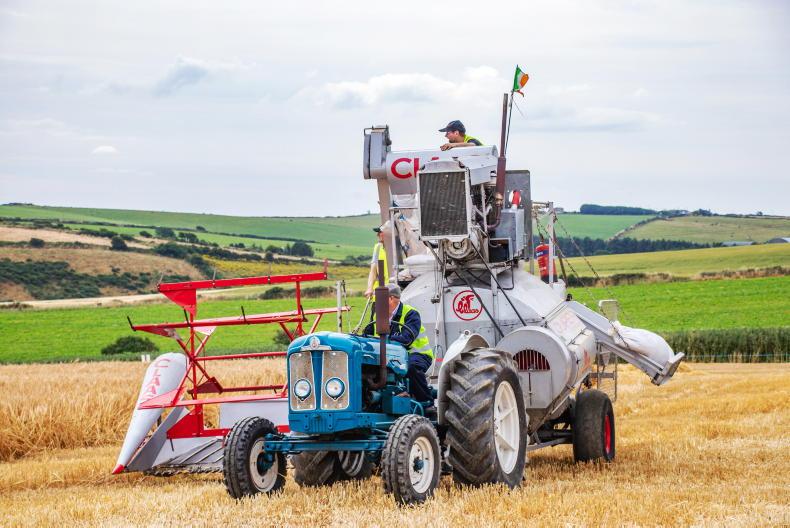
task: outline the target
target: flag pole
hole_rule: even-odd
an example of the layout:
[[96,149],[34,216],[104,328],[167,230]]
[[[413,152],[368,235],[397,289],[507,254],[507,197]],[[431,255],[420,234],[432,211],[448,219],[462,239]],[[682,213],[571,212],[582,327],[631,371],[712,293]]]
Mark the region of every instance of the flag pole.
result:
[[505,141],[505,146],[506,148],[509,141],[510,128],[512,120],[513,98],[514,93],[512,90],[510,93],[509,108],[507,120],[507,129]]

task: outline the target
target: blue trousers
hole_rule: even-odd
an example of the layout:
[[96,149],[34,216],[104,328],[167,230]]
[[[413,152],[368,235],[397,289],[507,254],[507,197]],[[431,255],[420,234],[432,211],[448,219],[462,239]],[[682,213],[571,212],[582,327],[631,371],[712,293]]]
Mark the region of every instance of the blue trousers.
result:
[[432,359],[425,354],[417,353],[412,353],[409,355],[408,370],[408,377],[411,396],[416,400],[420,402],[428,401],[432,399],[430,389],[427,381],[426,374],[432,363]]

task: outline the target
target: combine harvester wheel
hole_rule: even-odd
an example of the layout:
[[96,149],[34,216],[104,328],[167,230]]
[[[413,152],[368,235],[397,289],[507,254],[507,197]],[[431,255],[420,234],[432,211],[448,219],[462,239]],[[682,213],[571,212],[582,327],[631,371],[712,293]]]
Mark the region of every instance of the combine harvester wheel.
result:
[[450,376],[449,404],[445,416],[449,426],[447,437],[449,448],[449,462],[453,468],[454,479],[461,484],[478,485],[489,483],[503,483],[513,488],[521,484],[526,461],[527,419],[520,384],[515,363],[509,354],[491,349],[478,349],[463,353],[454,363],[454,370]]
[[577,398],[574,411],[573,424],[573,454],[576,461],[586,462],[600,459],[607,462],[613,461],[615,454],[615,423],[613,409],[610,399],[605,393],[597,390],[587,390],[580,393]]
[[382,455],[381,474],[386,492],[393,494],[397,502],[402,504],[421,503],[433,494],[440,477],[441,455],[438,436],[434,427],[427,418],[416,415],[406,415],[401,417],[393,424],[387,437]]
[[285,455],[281,453],[267,453],[263,450],[266,435],[277,432],[276,428],[271,421],[256,417],[249,417],[238,422],[227,436],[224,454],[224,478],[227,490],[231,496],[237,499],[259,493],[274,493],[284,488],[287,469]]

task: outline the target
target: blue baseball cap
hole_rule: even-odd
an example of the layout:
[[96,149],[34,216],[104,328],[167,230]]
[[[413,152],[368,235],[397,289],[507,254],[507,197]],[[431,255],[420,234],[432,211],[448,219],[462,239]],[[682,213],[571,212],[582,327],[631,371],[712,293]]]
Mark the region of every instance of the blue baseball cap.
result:
[[439,130],[439,132],[445,132],[454,130],[459,132],[465,134],[466,129],[463,123],[459,120],[454,120],[449,122],[445,128]]

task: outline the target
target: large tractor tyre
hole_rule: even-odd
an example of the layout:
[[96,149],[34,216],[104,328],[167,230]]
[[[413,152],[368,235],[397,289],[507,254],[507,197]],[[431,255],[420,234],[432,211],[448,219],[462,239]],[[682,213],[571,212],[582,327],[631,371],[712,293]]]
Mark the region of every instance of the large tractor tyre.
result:
[[306,451],[293,456],[291,460],[294,466],[294,478],[298,485],[305,487],[314,487],[327,485],[331,485],[339,479],[341,471],[337,452],[333,451]]
[[364,480],[371,477],[374,469],[374,465],[364,451],[341,451],[337,453],[338,463],[338,480]]
[[381,467],[381,475],[386,493],[391,493],[399,504],[421,503],[432,495],[440,479],[441,455],[437,433],[430,421],[424,417],[416,415],[406,415],[399,418],[392,426],[386,440],[382,454]]
[[264,449],[265,435],[278,432],[271,421],[257,417],[248,417],[238,422],[227,435],[224,451],[224,479],[228,494],[237,499],[259,493],[271,494],[283,488],[287,471],[285,455],[281,452],[267,453]]
[[449,402],[444,416],[448,426],[446,441],[449,448],[448,460],[453,469],[454,480],[460,484],[475,485],[490,483],[503,483],[512,488],[519,486],[522,480],[526,461],[527,429],[527,418],[516,365],[512,357],[507,353],[491,349],[478,349],[463,353],[454,363],[447,395]]
[[573,454],[575,460],[583,462],[595,460],[612,461],[615,456],[615,423],[613,409],[610,399],[605,393],[597,390],[587,390],[579,393],[575,403],[572,428],[573,438]]

